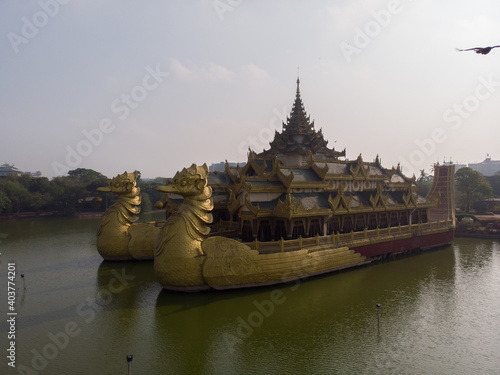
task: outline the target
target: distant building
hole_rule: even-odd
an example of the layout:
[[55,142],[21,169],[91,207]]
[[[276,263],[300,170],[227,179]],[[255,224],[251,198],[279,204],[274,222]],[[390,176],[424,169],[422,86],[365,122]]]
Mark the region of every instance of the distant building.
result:
[[480,173],[485,176],[493,176],[496,172],[500,172],[500,160],[492,160],[489,154],[488,154],[486,158],[483,162],[477,163],[469,163],[469,168],[470,168]]
[[[454,165],[455,167],[455,172],[456,172],[460,169],[468,167],[468,165],[467,164],[463,164],[457,163],[451,161],[449,162],[445,162],[441,165]],[[439,166],[439,163],[438,164]]]
[[13,165],[10,165],[6,163],[0,165],[0,177],[4,177],[8,176],[12,174],[22,175],[24,174],[28,174],[34,177],[41,177],[41,173],[40,171],[32,172],[23,172]]
[[10,165],[6,163],[5,163],[0,166],[0,177],[4,177],[13,174],[21,175],[24,173],[13,165]]
[[225,170],[226,163],[227,163],[229,167],[236,167],[239,165],[240,167],[244,167],[246,163],[244,162],[239,163],[233,162],[220,162],[218,163],[214,163],[209,166],[209,172],[224,172]]

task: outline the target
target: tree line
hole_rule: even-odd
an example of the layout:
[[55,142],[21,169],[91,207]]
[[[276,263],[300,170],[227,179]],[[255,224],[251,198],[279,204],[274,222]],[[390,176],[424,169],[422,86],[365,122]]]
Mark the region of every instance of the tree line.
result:
[[[104,187],[109,185],[111,179],[92,169],[79,168],[68,172],[66,176],[55,177],[50,180],[46,177],[33,177],[27,174],[20,175],[14,174],[0,178],[0,213],[7,214],[20,214],[26,212],[32,212],[36,214],[51,213],[70,216],[85,212],[103,212],[118,199],[115,194],[96,191],[98,187]],[[165,184],[166,178],[158,178],[146,181],[139,178],[136,185],[141,188],[141,208],[143,212],[152,211],[154,202],[162,199],[162,193],[156,191],[156,187]]]
[[[111,179],[92,169],[79,168],[69,171],[67,176],[55,177],[50,180],[46,177],[33,177],[27,174],[19,175],[14,174],[0,178],[0,214],[19,214],[25,212],[32,212],[39,214],[46,212],[69,216],[85,212],[103,212],[117,200],[116,195],[97,191],[98,187],[108,186]],[[500,171],[491,177],[485,177],[478,172],[468,168],[461,168],[456,173],[456,205],[466,212],[476,211],[484,213],[487,209],[487,201],[494,196],[500,196]],[[155,202],[163,199],[163,194],[155,190],[157,186],[165,185],[166,179],[159,177],[153,180],[143,180],[139,177],[136,185],[141,188],[141,208],[143,212],[151,211]],[[422,186],[419,194],[425,196],[432,184],[432,176],[425,174],[423,170],[416,184]]]
[[466,167],[458,170],[455,175],[456,187],[456,203],[461,209],[467,213],[474,211],[480,213],[491,212],[495,209],[487,204],[495,196],[500,196],[500,172],[497,172],[495,175],[486,177],[480,173],[470,168]]
[[[480,173],[468,167],[458,169],[455,174],[455,199],[456,207],[467,213],[474,211],[480,213],[490,212],[491,206],[489,203],[495,196],[500,198],[500,171],[492,176],[485,177]],[[418,194],[425,196],[429,192],[433,182],[433,176],[428,174],[422,169],[421,173],[416,182],[420,189]]]

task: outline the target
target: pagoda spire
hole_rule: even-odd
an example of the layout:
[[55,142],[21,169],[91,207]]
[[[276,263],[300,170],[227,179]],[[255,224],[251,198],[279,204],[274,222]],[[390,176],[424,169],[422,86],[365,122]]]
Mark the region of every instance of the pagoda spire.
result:
[[314,128],[314,123],[311,123],[310,119],[306,112],[301,98],[300,91],[300,80],[297,76],[297,84],[296,95],[292,109],[285,125],[284,123],[284,128],[289,128],[291,131],[300,133],[304,132],[308,132]]
[[281,133],[275,132],[275,136],[273,140],[270,144],[271,148],[262,152],[259,156],[271,156],[293,154],[309,155],[310,152],[312,156],[319,155],[322,157],[331,158],[336,160],[339,156],[345,156],[345,152],[338,152],[333,149],[327,148],[327,142],[323,137],[322,130],[316,131],[314,128],[314,121],[311,121],[310,117],[306,112],[300,94],[300,80],[297,74],[296,86],[296,96],[290,113],[283,125],[283,129]]

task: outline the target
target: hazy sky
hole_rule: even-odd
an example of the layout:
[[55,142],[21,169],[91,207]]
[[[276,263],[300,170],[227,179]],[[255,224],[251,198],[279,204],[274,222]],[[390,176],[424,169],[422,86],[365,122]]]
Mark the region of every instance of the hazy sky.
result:
[[484,57],[473,52],[455,52],[455,48],[500,45],[500,2],[488,0],[315,1],[213,0],[142,1],[122,0],[53,0],[25,1],[5,0],[0,2],[0,108],[1,112],[0,163],[8,162],[25,171],[40,171],[49,178],[75,168],[92,168],[110,177],[125,171],[141,170],[143,177],[169,176],[194,162],[246,161],[248,146],[258,152],[266,147],[293,103],[299,66],[302,98],[308,113],[334,149],[347,149],[347,157],[354,160],[361,152],[364,160],[371,161],[378,155],[387,169],[401,161],[404,174],[410,175],[443,159],[466,163],[482,161],[489,152],[493,159],[500,159],[500,47]]

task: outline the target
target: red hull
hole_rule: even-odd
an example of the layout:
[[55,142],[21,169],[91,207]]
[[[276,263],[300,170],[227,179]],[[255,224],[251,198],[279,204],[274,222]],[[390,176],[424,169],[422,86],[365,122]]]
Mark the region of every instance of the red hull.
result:
[[382,257],[385,257],[391,254],[401,254],[410,252],[416,250],[424,250],[451,244],[454,236],[454,230],[450,230],[445,232],[429,234],[410,238],[394,240],[380,243],[361,246],[351,248],[355,251],[367,257],[367,259]]

